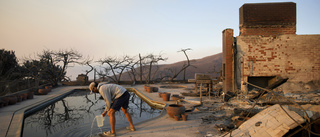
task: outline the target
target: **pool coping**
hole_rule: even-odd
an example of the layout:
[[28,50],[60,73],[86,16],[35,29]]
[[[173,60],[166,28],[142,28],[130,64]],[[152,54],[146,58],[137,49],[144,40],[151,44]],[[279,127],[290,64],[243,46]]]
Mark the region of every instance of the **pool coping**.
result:
[[[73,86],[71,87],[68,86],[64,87],[60,87],[56,89],[53,89],[53,91],[60,90],[64,90],[60,93],[54,94],[47,98],[40,100],[33,104],[17,110],[13,112],[11,121],[5,136],[8,137],[21,137],[23,132],[23,124],[25,116],[31,113],[49,105],[65,97],[70,94],[75,90],[80,89],[88,89],[88,87],[86,86]],[[165,112],[166,103],[165,103],[154,101],[144,94],[135,88],[131,87],[128,87],[127,90],[131,90],[134,89],[135,94],[136,94],[145,101],[145,99],[147,100],[149,105],[153,103],[154,103],[157,109],[161,108],[162,106],[162,110],[160,115],[150,119],[136,123],[134,124],[139,124],[153,120],[164,116],[166,111]],[[125,129],[125,127],[121,128],[118,129],[122,130],[120,129]]]
[[41,109],[41,108],[50,104],[70,94],[76,89],[87,89],[87,87],[81,86],[73,86],[71,87],[60,87],[56,89],[53,89],[54,93],[57,90],[63,90],[59,92],[59,93],[51,95],[50,97],[42,99],[28,106],[26,106],[13,112],[11,121],[9,125],[8,129],[5,136],[8,137],[20,137],[22,136],[23,128],[23,124],[25,116],[25,112],[31,113],[27,111],[34,110]]

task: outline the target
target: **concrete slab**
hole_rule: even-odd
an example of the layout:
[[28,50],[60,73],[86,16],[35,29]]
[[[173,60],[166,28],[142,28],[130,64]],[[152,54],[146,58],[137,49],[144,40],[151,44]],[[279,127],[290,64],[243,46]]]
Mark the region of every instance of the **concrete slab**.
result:
[[123,128],[117,130],[117,136],[130,137],[130,136],[139,137],[148,137],[152,136],[153,137],[174,136],[195,137],[202,137],[203,135],[199,133],[199,128],[203,128],[205,127],[201,127],[200,121],[197,121],[197,119],[195,115],[191,114],[188,115],[188,120],[186,121],[176,121],[172,118],[167,115],[165,111],[164,112],[160,117],[147,121],[137,124],[135,124],[136,129],[137,130],[133,132]]
[[[249,134],[249,135],[254,137],[255,136],[259,137],[260,136],[281,137],[291,129],[292,129],[298,126],[298,124],[294,121],[296,121],[300,124],[304,123],[305,121],[303,118],[293,111],[290,110],[285,107],[281,108],[279,104],[277,104],[272,106],[265,109],[251,118],[245,122],[237,129],[232,132],[232,136],[236,137],[240,137],[244,134]],[[287,115],[289,115],[295,120],[293,120]]]
[[9,127],[13,116],[12,112],[1,112],[0,115],[0,119],[1,123],[0,126],[1,124],[0,129],[0,135],[1,137],[5,137],[8,130],[8,126]]

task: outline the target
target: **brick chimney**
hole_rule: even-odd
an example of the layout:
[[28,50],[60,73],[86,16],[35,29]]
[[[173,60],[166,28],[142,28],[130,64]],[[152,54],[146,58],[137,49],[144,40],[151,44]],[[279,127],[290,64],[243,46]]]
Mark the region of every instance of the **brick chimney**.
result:
[[295,34],[296,32],[296,3],[290,2],[286,2],[282,3],[260,3],[244,4],[244,5],[240,7],[239,12],[239,22],[240,36],[251,35],[259,35],[266,36],[286,34]]
[[234,61],[233,48],[234,40],[233,33],[233,29],[226,29],[222,31],[223,39],[222,43],[223,51],[223,57],[222,62],[223,68],[223,90],[225,93],[229,91],[233,91],[234,71],[233,73],[233,59]]

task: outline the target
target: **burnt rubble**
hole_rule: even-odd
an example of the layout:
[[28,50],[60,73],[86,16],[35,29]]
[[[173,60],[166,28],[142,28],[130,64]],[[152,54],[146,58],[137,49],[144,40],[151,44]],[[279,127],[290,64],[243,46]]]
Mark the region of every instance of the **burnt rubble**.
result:
[[320,90],[316,89],[306,92],[285,92],[275,89],[285,83],[287,79],[284,79],[274,82],[278,84],[272,84],[274,88],[264,88],[248,83],[256,87],[252,90],[245,93],[242,90],[232,94],[233,95],[228,98],[222,96],[229,96],[231,93],[216,95],[217,91],[222,93],[222,90],[214,87],[219,87],[219,84],[213,85],[213,89],[210,93],[213,98],[209,99],[204,99],[201,106],[196,107],[193,113],[202,113],[200,119],[203,125],[215,125],[215,130],[219,130],[222,136],[300,136],[308,136],[306,135],[316,136],[320,135],[319,131],[320,121],[320,107],[319,103],[320,99]]

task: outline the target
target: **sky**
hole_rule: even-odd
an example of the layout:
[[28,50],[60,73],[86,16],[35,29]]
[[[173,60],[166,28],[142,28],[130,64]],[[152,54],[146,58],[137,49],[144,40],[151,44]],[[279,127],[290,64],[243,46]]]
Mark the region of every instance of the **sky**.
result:
[[152,54],[160,55],[169,59],[164,62],[158,63],[166,64],[187,60],[182,52],[176,52],[182,49],[191,48],[187,53],[190,59],[198,59],[222,52],[222,31],[227,28],[234,28],[234,35],[238,37],[239,31],[239,9],[243,4],[248,3],[285,2],[295,2],[297,5],[297,34],[320,34],[320,13],[320,0],[301,0],[283,1],[275,0],[272,1],[266,0],[163,0],[53,0],[0,0],[0,49],[13,50],[19,60],[40,53],[44,50],[68,50],[72,49],[76,50],[85,57],[89,56],[96,60],[111,56],[114,57],[121,57],[125,55],[133,56]]

